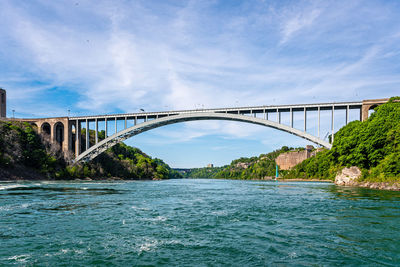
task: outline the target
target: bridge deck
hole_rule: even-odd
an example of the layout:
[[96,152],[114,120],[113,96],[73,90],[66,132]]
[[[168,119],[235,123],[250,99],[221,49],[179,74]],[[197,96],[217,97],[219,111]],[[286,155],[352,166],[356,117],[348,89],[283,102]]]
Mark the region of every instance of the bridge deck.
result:
[[304,111],[305,108],[307,111],[324,110],[330,110],[334,107],[335,110],[346,109],[361,109],[363,102],[359,101],[357,102],[340,102],[326,103],[304,104],[280,105],[257,106],[251,107],[220,108],[208,109],[201,109],[183,110],[171,111],[149,112],[128,113],[120,114],[111,114],[97,115],[81,116],[69,117],[70,120],[92,120],[97,119],[101,120],[107,118],[113,118],[111,119],[120,118],[132,118],[136,117],[159,118],[164,116],[168,116],[189,113],[199,113],[203,112],[207,113],[211,112],[218,113],[245,114],[253,114],[270,113],[278,111],[281,112],[300,111]]

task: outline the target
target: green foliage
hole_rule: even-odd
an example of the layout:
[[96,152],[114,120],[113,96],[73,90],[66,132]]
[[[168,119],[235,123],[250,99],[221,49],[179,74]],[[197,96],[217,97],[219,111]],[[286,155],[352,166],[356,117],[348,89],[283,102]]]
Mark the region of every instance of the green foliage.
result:
[[356,166],[363,170],[363,180],[368,181],[380,182],[389,181],[393,181],[400,178],[400,97],[390,98],[388,103],[377,107],[366,122],[354,121],[339,130],[335,135],[335,139],[331,150],[318,153],[317,156],[304,161],[286,174],[286,178],[312,178],[333,179],[338,171],[344,167]]
[[[263,179],[267,177],[275,177],[276,165],[275,160],[279,155],[279,154],[287,152],[294,149],[284,146],[282,148],[267,154],[262,154],[257,157],[245,158],[243,157],[232,161],[230,165],[222,167],[206,168],[202,168],[192,169],[188,172],[184,174],[184,177],[197,178],[215,178],[238,179]],[[301,151],[301,148],[296,149]]]
[[153,159],[137,148],[131,147],[123,143],[119,143],[114,146],[90,162],[89,163],[67,168],[68,174],[72,177],[83,178],[85,177],[98,178],[117,177],[125,179],[161,179],[176,178],[181,177],[160,159]]
[[46,148],[40,137],[32,127],[30,124],[17,122],[6,122],[0,121],[0,167],[7,168],[12,168],[17,165],[23,165],[31,168],[36,169],[44,174],[54,175],[57,171],[65,166],[65,162],[57,159],[47,153]]
[[[7,122],[0,121],[0,168],[31,168],[36,170],[51,179],[63,179],[86,178],[86,177],[97,178],[117,177],[127,179],[156,179],[179,178],[180,174],[173,170],[161,160],[157,159],[153,159],[138,149],[119,143],[106,151],[91,162],[74,166],[67,166],[62,156],[58,156],[50,153],[51,147],[45,143],[29,123]],[[89,133],[90,142],[93,146],[95,142],[95,132],[91,129]],[[105,132],[101,130],[98,134],[99,142],[105,138]],[[83,144],[85,144],[86,132],[82,129]]]

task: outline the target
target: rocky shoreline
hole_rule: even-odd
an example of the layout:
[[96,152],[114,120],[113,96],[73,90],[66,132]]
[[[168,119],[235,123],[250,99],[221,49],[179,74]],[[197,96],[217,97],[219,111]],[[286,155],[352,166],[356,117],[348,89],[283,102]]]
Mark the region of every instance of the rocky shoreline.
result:
[[400,183],[396,183],[380,182],[359,182],[352,185],[353,186],[361,187],[365,188],[383,190],[400,191]]
[[341,186],[363,187],[364,188],[384,190],[400,191],[400,183],[395,182],[389,183],[391,182],[359,182],[359,180],[362,174],[361,170],[357,167],[354,166],[349,168],[344,168],[340,173],[339,172],[335,178],[335,184]]

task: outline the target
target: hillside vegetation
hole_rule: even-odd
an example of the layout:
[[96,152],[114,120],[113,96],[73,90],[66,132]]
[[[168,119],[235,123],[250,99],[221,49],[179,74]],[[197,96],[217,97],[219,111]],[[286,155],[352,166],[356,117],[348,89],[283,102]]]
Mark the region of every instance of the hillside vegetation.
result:
[[309,158],[298,165],[284,176],[286,178],[321,178],[334,180],[338,171],[345,167],[356,166],[362,170],[362,181],[379,182],[391,182],[400,180],[400,102],[397,102],[400,97],[390,98],[388,103],[377,107],[366,122],[354,121],[342,128],[336,133],[332,149],[318,153],[316,157]]
[[249,180],[254,179],[269,179],[275,176],[276,170],[276,166],[275,159],[281,154],[292,150],[294,149],[284,146],[283,147],[267,154],[262,154],[258,156],[247,158],[243,157],[232,161],[230,165],[225,166],[221,167],[207,168],[202,168],[192,169],[192,171],[185,174],[184,177],[195,178],[217,178]]
[[[97,179],[102,178],[116,177],[124,179],[163,179],[180,177],[180,175],[172,169],[160,159],[153,159],[138,149],[126,145],[121,143],[114,146],[89,163],[73,166],[67,166],[66,160],[63,154],[57,145],[51,144],[43,138],[37,134],[30,124],[26,123],[0,121],[0,179],[14,179],[18,178],[29,179],[60,179],[91,178]],[[104,139],[104,132],[99,132],[100,139]],[[91,143],[94,143],[92,136],[94,133],[90,132]]]

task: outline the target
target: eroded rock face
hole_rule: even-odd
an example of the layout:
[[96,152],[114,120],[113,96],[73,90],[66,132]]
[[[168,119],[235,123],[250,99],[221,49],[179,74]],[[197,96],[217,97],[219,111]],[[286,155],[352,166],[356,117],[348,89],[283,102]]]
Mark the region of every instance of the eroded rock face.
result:
[[357,184],[357,180],[361,177],[361,170],[357,167],[353,166],[349,168],[344,168],[340,173],[339,172],[335,178],[335,184],[340,185],[348,186]]

